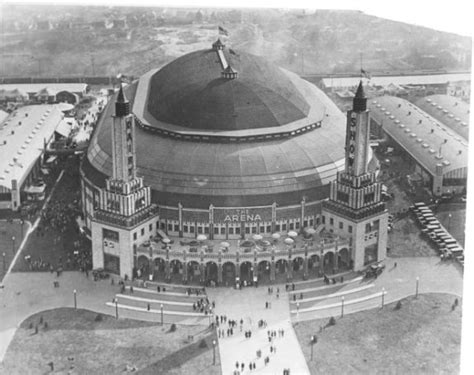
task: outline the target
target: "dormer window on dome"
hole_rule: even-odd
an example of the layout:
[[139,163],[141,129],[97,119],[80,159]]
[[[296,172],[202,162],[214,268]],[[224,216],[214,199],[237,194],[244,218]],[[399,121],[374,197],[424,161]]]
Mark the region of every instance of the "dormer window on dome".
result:
[[223,50],[225,46],[218,37],[217,41],[212,44],[212,46],[213,50],[217,51],[218,50]]
[[229,79],[233,79],[237,78],[238,72],[235,70],[234,70],[229,64],[225,70],[221,72],[222,78]]

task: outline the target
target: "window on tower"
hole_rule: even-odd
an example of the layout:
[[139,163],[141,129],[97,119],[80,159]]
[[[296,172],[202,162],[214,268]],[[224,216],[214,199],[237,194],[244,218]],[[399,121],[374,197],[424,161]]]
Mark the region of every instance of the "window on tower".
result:
[[349,201],[349,194],[346,193],[341,191],[338,191],[337,194],[337,200],[341,202],[348,203]]
[[375,197],[375,193],[373,192],[369,193],[364,195],[364,203],[369,203],[374,201]]

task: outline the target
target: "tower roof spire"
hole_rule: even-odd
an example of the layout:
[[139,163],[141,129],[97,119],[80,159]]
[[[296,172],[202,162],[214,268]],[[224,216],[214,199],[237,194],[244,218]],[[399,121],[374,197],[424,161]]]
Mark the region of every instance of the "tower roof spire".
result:
[[130,104],[126,98],[124,94],[122,85],[120,82],[120,87],[115,103],[115,116],[120,117],[124,117],[130,114]]
[[362,80],[359,83],[355,96],[353,100],[353,110],[357,112],[362,112],[366,110],[367,108],[367,99],[365,95],[363,87]]

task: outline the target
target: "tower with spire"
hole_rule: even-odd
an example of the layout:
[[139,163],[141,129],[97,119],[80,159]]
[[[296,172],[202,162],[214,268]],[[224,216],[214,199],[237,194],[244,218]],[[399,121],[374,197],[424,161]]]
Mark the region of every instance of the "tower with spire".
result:
[[324,202],[322,211],[324,227],[335,234],[351,238],[351,252],[350,257],[353,268],[359,270],[372,263],[380,261],[386,258],[388,214],[382,198],[382,184],[377,181],[375,172],[369,171],[368,166],[370,159],[370,131],[369,112],[367,108],[367,101],[361,80],[357,89],[353,102],[353,108],[347,112],[347,121],[345,147],[345,169],[337,174],[337,179],[330,184],[330,199]]
[[99,195],[94,212],[91,229],[92,233],[93,269],[102,268],[117,275],[132,277],[134,266],[136,262],[133,249],[137,246],[146,241],[156,232],[156,220],[158,210],[157,206],[151,203],[151,192],[150,187],[144,185],[143,177],[137,177],[136,158],[135,125],[134,117],[130,110],[130,105],[121,86],[115,101],[115,112],[112,123],[112,176],[106,180],[105,187],[99,190]]

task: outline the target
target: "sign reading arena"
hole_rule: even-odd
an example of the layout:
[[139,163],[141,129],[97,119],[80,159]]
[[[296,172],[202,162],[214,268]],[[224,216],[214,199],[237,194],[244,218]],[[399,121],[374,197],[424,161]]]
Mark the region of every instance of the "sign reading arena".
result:
[[217,222],[231,223],[234,222],[254,222],[271,221],[272,214],[272,210],[271,206],[269,207],[264,207],[252,209],[253,208],[233,209],[214,209],[214,221]]

